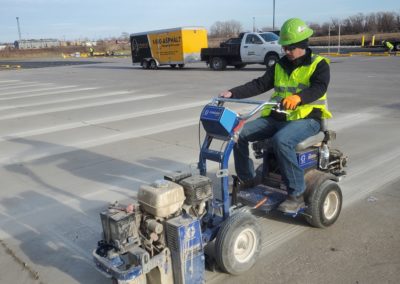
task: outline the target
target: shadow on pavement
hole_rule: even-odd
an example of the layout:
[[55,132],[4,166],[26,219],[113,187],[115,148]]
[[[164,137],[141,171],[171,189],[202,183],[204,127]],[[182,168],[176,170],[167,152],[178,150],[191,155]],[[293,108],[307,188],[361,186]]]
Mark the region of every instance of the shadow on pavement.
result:
[[[101,225],[99,215],[100,211],[106,208],[107,204],[101,200],[96,200],[96,191],[92,193],[86,190],[86,197],[79,195],[79,191],[69,192],[62,183],[49,182],[35,172],[34,166],[47,165],[57,167],[77,177],[104,184],[109,185],[111,191],[117,191],[128,199],[132,199],[134,191],[130,195],[117,189],[132,189],[145,182],[141,178],[146,172],[153,171],[151,175],[146,174],[148,178],[153,178],[155,172],[160,174],[156,178],[162,178],[164,174],[163,167],[181,169],[186,166],[179,162],[164,159],[152,158],[140,160],[136,163],[130,163],[107,156],[89,151],[71,147],[67,147],[70,152],[37,159],[27,163],[18,163],[6,165],[5,169],[20,176],[27,185],[26,190],[2,199],[0,203],[4,209],[0,215],[0,223],[2,230],[12,237],[11,243],[16,244],[29,259],[33,263],[32,268],[46,274],[45,281],[57,279],[62,283],[66,283],[71,276],[78,283],[110,283],[107,279],[95,270],[91,254],[101,237]],[[52,143],[18,138],[11,141],[32,146],[27,152],[43,151],[43,148],[49,149],[61,146]],[[60,276],[58,270],[63,272]],[[77,183],[78,187],[83,183]],[[35,188],[30,190],[29,186]]]

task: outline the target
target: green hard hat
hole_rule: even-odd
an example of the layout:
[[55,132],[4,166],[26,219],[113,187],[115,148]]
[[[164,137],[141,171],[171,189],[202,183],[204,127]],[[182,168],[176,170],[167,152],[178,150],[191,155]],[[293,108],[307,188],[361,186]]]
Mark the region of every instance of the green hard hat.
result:
[[305,22],[298,18],[292,18],[285,21],[285,22],[282,26],[280,32],[280,37],[278,43],[282,45],[283,46],[287,46],[304,40],[308,38],[313,34],[313,30],[308,27]]

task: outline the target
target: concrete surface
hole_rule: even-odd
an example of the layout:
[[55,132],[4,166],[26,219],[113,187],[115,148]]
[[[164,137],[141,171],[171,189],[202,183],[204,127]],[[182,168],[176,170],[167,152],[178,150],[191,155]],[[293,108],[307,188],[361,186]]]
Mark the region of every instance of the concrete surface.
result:
[[[209,71],[203,64],[194,64],[183,70],[143,70],[132,67],[129,59],[104,59],[101,63],[0,71],[0,265],[0,283],[109,283],[94,267],[91,258],[91,252],[100,237],[101,227],[98,214],[110,201],[133,199],[140,184],[151,182],[168,172],[180,169],[187,169],[198,160],[198,118],[203,105],[221,91],[245,82],[263,74],[263,66],[250,66],[240,71],[232,69],[222,72]],[[329,93],[330,108],[334,116],[329,126],[339,134],[335,144],[350,157],[348,176],[341,184],[344,196],[344,211],[337,224],[326,230],[313,230],[300,219],[291,220],[275,216],[263,216],[258,218],[263,228],[263,251],[258,266],[238,278],[215,272],[206,272],[207,283],[235,281],[258,283],[270,277],[272,283],[378,283],[396,283],[400,278],[392,271],[397,270],[400,257],[398,242],[400,217],[395,206],[398,197],[400,169],[400,125],[399,121],[400,57],[366,57],[332,58],[332,77]],[[372,195],[378,199],[372,202],[365,201]],[[258,99],[268,99],[268,95],[260,95]]]

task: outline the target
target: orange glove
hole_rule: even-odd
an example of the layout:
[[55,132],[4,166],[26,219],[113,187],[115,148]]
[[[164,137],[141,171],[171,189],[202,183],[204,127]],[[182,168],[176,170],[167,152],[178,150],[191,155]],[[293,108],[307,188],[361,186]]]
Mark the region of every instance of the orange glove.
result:
[[282,101],[283,105],[286,110],[292,110],[296,109],[297,105],[301,102],[301,98],[297,94],[293,94],[293,95],[287,97]]

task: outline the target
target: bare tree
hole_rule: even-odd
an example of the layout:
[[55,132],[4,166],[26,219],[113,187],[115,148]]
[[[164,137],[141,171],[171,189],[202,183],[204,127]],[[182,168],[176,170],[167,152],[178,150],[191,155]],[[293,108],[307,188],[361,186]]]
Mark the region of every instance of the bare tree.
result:
[[210,36],[213,37],[232,37],[237,35],[244,30],[241,23],[235,20],[231,20],[229,21],[222,22],[218,21],[213,24],[210,29]]
[[312,22],[310,22],[309,24],[308,22],[308,26],[314,31],[314,36],[318,36],[322,35],[321,31],[321,27],[320,24]]
[[367,32],[376,32],[377,30],[377,22],[375,13],[371,13],[367,15],[366,14],[365,20],[365,24],[364,31]]
[[396,14],[392,12],[381,12],[377,13],[377,30],[380,32],[390,32],[398,30],[398,27],[396,27]]

